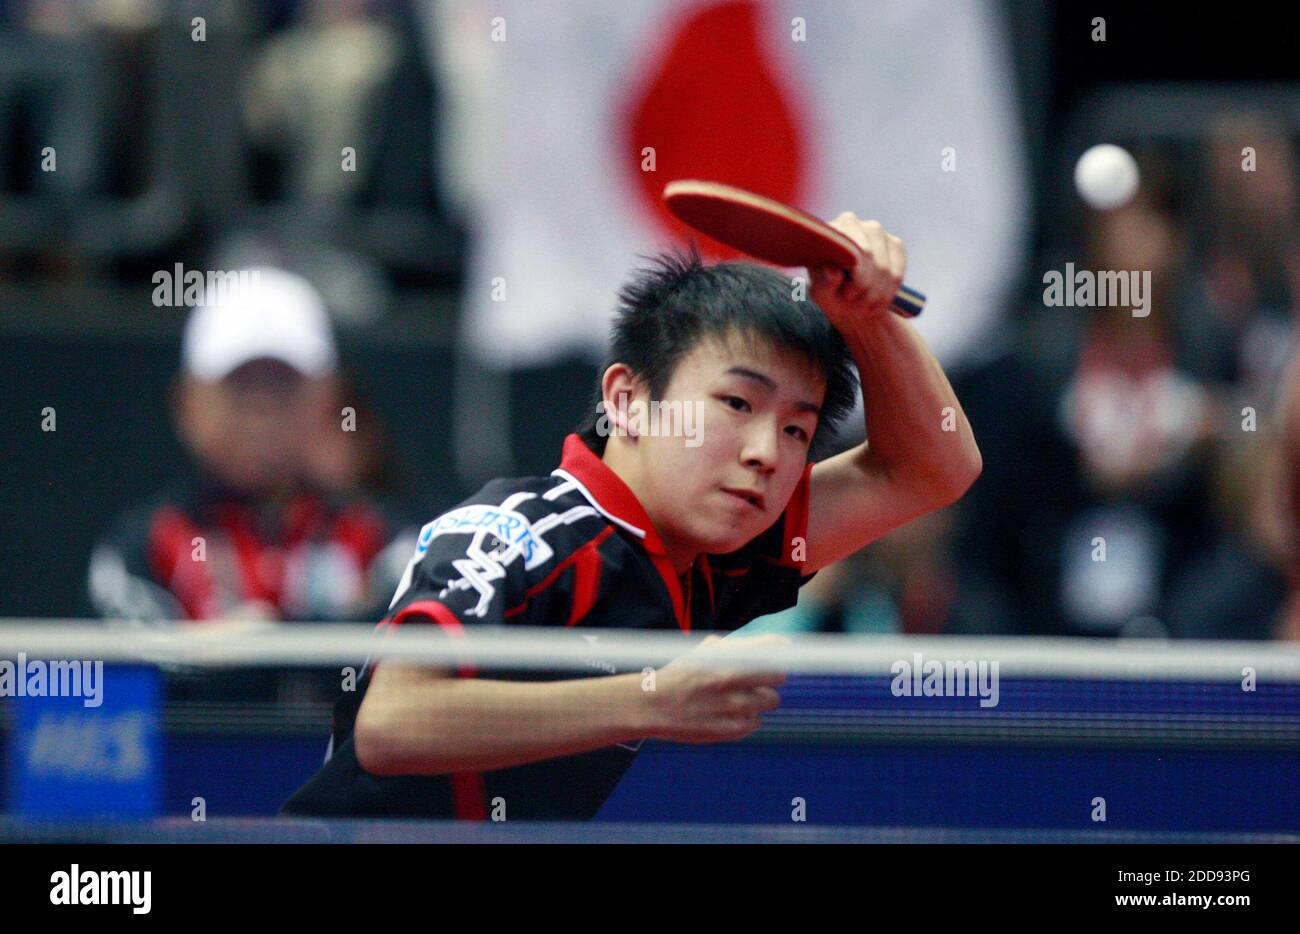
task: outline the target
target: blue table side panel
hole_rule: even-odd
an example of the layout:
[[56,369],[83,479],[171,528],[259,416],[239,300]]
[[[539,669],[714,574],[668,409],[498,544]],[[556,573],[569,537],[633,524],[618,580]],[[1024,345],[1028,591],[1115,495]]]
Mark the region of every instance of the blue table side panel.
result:
[[[757,823],[791,821],[794,797],[804,798],[808,823],[1009,828],[1081,828],[1263,831],[1300,830],[1300,753],[1130,749],[1051,749],[896,746],[826,748],[806,745],[664,746],[648,744],[596,819]],[[1098,826],[1091,819],[1094,797],[1105,798],[1107,823]]]

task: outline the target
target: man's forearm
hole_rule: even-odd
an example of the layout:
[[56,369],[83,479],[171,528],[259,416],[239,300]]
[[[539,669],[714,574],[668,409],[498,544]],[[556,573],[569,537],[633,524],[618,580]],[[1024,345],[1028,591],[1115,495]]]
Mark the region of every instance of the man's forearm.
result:
[[934,487],[936,494],[955,489],[959,495],[980,471],[982,461],[970,427],[943,369],[914,328],[890,312],[854,320],[839,327],[858,367],[862,384],[868,445],[863,449],[863,466],[883,470],[901,483],[913,480]]
[[639,673],[541,683],[437,677],[424,669],[387,664],[378,669],[357,719],[355,735],[357,757],[363,768],[376,774],[438,774],[499,769],[593,750],[649,735],[648,704]]

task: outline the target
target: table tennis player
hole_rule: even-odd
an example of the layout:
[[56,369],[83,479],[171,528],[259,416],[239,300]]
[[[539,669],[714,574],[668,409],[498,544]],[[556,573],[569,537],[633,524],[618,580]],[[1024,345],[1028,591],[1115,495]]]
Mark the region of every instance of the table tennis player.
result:
[[[599,411],[564,441],[561,465],[547,477],[498,479],[426,526],[379,631],[410,625],[435,625],[452,637],[478,625],[669,629],[691,632],[727,631],[795,604],[801,583],[892,529],[959,498],[981,471],[982,458],[945,373],[912,326],[888,310],[906,267],[904,244],[876,223],[843,213],[832,224],[857,244],[861,253],[853,269],[811,268],[809,300],[795,298],[790,278],[751,262],[703,265],[696,254],[663,256],[625,283],[599,385]],[[285,804],[284,813],[299,815],[492,819],[586,819],[595,815],[646,738],[689,743],[735,742],[754,731],[779,701],[780,673],[727,671],[683,663],[696,653],[727,653],[731,642],[710,640],[653,675],[601,666],[581,676],[541,681],[384,661],[371,667],[338,705],[326,764]],[[868,442],[814,464],[811,455],[855,406],[855,367],[861,379]],[[699,414],[693,437],[683,437],[684,416],[668,426],[634,416],[652,401],[677,402]]]

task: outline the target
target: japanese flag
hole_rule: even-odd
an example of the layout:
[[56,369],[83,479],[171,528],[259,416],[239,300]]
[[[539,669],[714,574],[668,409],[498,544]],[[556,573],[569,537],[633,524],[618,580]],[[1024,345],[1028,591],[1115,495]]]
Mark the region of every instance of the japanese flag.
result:
[[744,0],[468,0],[431,6],[429,23],[443,94],[444,190],[472,228],[473,243],[464,300],[464,340],[478,362],[501,368],[541,365],[568,355],[600,357],[618,287],[643,255],[684,241],[683,230],[658,203],[663,184],[676,177],[700,177],[740,185],[830,218],[844,209],[879,221],[907,242],[910,281],[930,297],[918,326],[945,365],[970,360],[990,341],[1025,241],[1027,190],[1009,49],[994,4],[985,0],[841,0],[748,2]]

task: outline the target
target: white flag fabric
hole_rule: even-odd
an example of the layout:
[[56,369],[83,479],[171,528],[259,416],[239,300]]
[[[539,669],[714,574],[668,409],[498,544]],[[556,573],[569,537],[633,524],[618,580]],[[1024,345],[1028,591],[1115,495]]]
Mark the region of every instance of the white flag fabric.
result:
[[673,177],[704,177],[757,189],[829,218],[845,209],[879,221],[907,242],[910,283],[927,294],[930,303],[917,325],[945,366],[970,361],[989,348],[1026,243],[1028,189],[1010,53],[995,4],[986,0],[769,0],[466,0],[434,4],[427,20],[444,96],[444,190],[468,220],[474,237],[464,296],[463,339],[477,361],[498,368],[535,367],[573,354],[599,359],[618,287],[642,255],[682,242],[656,195]]

